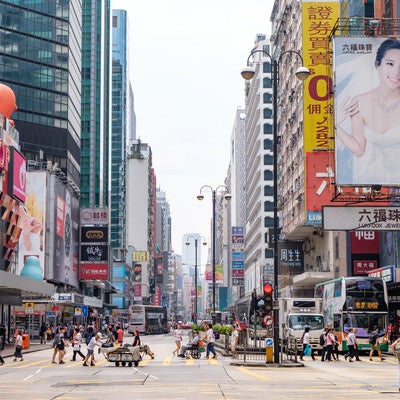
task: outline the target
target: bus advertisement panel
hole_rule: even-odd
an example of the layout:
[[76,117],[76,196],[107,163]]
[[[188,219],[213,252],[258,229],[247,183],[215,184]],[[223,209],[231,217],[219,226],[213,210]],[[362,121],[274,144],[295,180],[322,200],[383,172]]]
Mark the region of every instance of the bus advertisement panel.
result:
[[326,326],[333,328],[339,342],[339,350],[344,351],[348,349],[347,344],[347,336],[350,328],[356,329],[356,336],[359,350],[370,350],[369,335],[378,326],[380,333],[380,345],[383,352],[388,350],[387,326],[388,320],[388,298],[386,284],[381,278],[363,277],[343,277],[315,285],[315,297],[322,297],[322,307],[325,320]]

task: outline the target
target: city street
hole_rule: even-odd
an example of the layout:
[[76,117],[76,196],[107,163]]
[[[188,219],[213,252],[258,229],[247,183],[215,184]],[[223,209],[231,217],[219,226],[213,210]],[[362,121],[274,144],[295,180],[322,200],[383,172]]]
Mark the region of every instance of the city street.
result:
[[[96,352],[96,367],[83,367],[80,360],[75,362],[70,361],[72,351],[70,347],[65,358],[66,365],[51,364],[52,348],[25,354],[23,362],[14,362],[8,357],[4,366],[0,367],[0,398],[6,400],[34,400],[67,399],[94,400],[109,398],[121,400],[128,399],[225,399],[258,399],[267,397],[271,399],[375,399],[396,398],[399,394],[397,386],[397,362],[393,356],[386,355],[386,360],[382,362],[376,357],[371,363],[364,354],[361,362],[347,363],[343,359],[338,362],[322,363],[318,360],[314,362],[309,358],[305,360],[304,367],[294,367],[288,368],[234,365],[231,358],[220,355],[217,359],[205,359],[204,352],[201,360],[181,359],[172,355],[174,347],[173,337],[169,335],[142,336],[143,343],[147,343],[155,353],[155,359],[145,358],[138,367],[117,367]],[[133,338],[127,337],[126,342],[130,342]]]

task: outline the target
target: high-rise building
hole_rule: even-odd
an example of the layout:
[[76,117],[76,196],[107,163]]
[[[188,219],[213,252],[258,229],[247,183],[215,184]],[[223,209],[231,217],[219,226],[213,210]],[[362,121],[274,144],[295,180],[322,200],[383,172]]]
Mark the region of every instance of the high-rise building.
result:
[[20,136],[21,149],[27,160],[44,161],[60,169],[66,177],[67,182],[75,192],[79,193],[80,179],[81,115],[81,36],[82,4],[81,0],[59,1],[47,1],[43,0],[25,1],[2,1],[0,5],[0,80],[13,89],[17,99],[18,110],[13,114]]
[[108,183],[110,159],[109,155],[110,135],[110,113],[111,89],[109,84],[110,80],[111,56],[110,0],[82,0],[82,91],[81,158],[80,164],[81,168],[80,203],[82,207],[104,207],[108,205]]
[[127,100],[129,98],[128,49],[127,45],[128,41],[128,27],[127,12],[124,10],[112,10],[112,112],[111,145],[110,200],[110,243],[115,255],[116,249],[126,249],[126,161],[127,139],[127,113],[129,110]]
[[271,65],[270,60],[262,50],[269,52],[269,42],[263,34],[258,34],[256,37],[254,50],[261,50],[254,54],[253,60],[256,73],[251,82],[247,83],[246,96],[246,197],[245,256],[245,294],[248,294],[255,289],[262,290],[261,274],[263,265],[273,265],[273,250],[269,244],[273,228],[273,149],[272,100]]

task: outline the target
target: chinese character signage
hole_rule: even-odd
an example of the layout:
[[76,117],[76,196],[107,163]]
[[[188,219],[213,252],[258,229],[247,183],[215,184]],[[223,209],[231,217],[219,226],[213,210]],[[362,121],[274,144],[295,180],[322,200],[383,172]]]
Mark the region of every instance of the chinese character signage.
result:
[[244,286],[244,276],[245,266],[244,261],[245,257],[244,248],[245,245],[244,240],[244,227],[232,227],[232,239],[231,246],[232,252],[231,256],[232,262],[231,268],[232,274],[232,286]]
[[303,112],[305,168],[305,187],[306,225],[317,226],[322,226],[322,214],[321,207],[329,202],[332,197],[334,177],[333,138],[334,134],[333,125],[332,70],[331,45],[329,37],[338,18],[338,1],[314,1],[302,0],[302,33],[303,57],[304,65],[309,68],[311,75],[304,83]]
[[303,245],[303,241],[292,241],[282,240],[278,242],[278,251],[279,275],[287,275],[300,274],[304,272],[304,254],[302,249]]

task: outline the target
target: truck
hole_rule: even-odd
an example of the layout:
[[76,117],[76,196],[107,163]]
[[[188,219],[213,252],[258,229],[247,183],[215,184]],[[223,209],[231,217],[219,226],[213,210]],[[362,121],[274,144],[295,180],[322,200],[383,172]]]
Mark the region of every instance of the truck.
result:
[[279,320],[280,324],[283,328],[283,334],[285,338],[290,335],[296,337],[296,341],[298,345],[298,349],[302,348],[301,339],[306,326],[310,327],[310,332],[311,337],[310,344],[314,352],[315,351],[321,351],[322,347],[320,344],[320,337],[324,330],[325,325],[324,318],[322,311],[322,299],[316,298],[279,298]]

